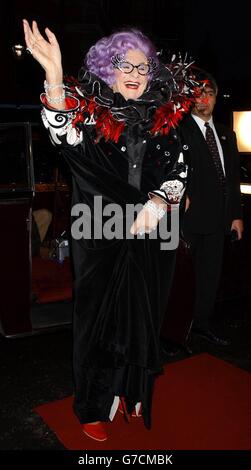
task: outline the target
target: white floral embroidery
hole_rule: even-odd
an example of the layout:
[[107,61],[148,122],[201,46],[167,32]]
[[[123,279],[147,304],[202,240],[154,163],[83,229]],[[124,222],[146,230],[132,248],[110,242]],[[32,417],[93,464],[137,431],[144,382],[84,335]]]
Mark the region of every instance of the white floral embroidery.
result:
[[183,195],[184,194],[188,168],[186,164],[184,164],[184,157],[182,152],[180,152],[178,160],[178,164],[182,165],[182,171],[176,174],[176,179],[167,180],[161,185],[160,189],[149,192],[149,197],[158,196],[167,203],[178,207],[179,204]]
[[183,183],[183,182],[180,181],[176,179],[176,180],[167,181],[163,183],[160,189],[164,191],[168,200],[169,201],[175,203],[179,203],[184,192],[185,187]]

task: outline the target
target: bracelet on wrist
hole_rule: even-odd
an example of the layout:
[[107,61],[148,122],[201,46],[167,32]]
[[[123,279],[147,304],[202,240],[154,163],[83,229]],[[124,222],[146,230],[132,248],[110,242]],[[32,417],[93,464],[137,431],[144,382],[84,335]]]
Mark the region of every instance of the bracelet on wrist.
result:
[[49,102],[47,103],[54,104],[58,104],[62,103],[65,99],[65,91],[63,90],[62,94],[60,96],[56,97],[50,97],[46,92],[46,100]]
[[159,220],[165,215],[166,211],[161,207],[157,204],[151,200],[148,200],[146,204],[143,206],[147,209]]
[[62,87],[62,88],[66,87],[64,85],[64,83],[54,84],[51,85],[47,83],[46,79],[44,82],[44,88],[45,92],[49,91],[50,90],[54,90],[54,89]]

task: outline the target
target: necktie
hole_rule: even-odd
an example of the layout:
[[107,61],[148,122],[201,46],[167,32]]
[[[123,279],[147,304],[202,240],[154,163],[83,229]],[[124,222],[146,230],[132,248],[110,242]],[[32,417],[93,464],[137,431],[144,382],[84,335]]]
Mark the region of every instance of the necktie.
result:
[[205,122],[206,131],[205,138],[206,136],[206,141],[208,145],[216,170],[217,174],[217,178],[220,185],[224,190],[225,188],[225,177],[219,153],[218,148],[214,134],[213,130],[210,126],[208,122]]

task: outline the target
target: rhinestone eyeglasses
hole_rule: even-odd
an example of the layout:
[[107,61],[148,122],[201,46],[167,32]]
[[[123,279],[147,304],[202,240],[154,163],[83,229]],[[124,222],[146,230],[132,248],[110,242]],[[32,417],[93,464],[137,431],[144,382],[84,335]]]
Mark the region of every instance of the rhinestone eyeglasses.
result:
[[136,68],[139,74],[142,75],[147,75],[151,72],[156,68],[156,64],[150,57],[148,63],[142,63],[138,65],[134,65],[127,61],[123,60],[123,57],[117,55],[111,58],[111,60],[113,67],[118,69],[122,72],[128,74],[130,73]]

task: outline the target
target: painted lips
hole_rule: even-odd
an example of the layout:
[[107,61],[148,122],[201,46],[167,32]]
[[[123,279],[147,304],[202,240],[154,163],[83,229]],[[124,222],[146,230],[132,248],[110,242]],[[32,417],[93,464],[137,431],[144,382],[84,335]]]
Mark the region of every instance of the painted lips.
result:
[[126,88],[133,89],[138,89],[140,85],[138,82],[125,82],[125,84]]

